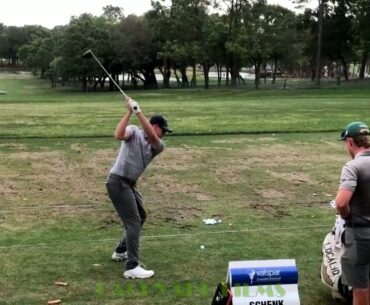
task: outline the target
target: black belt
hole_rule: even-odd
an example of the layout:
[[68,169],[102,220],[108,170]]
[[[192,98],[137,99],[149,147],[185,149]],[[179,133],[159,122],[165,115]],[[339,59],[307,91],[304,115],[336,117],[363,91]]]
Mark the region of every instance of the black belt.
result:
[[114,174],[110,174],[111,176],[120,180],[124,182],[131,187],[135,187],[137,182],[138,181],[134,181],[129,179],[125,177]]

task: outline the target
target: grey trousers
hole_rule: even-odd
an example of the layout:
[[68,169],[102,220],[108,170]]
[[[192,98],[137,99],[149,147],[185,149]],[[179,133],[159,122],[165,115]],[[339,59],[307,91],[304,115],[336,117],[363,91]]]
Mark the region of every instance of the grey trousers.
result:
[[118,253],[122,253],[127,251],[128,258],[126,263],[125,270],[129,270],[135,268],[139,263],[139,244],[141,228],[145,221],[147,214],[144,207],[142,196],[137,187],[129,184],[117,175],[109,175],[106,185],[108,192],[108,194],[117,212],[123,223],[124,229],[122,238],[117,246],[115,251]]

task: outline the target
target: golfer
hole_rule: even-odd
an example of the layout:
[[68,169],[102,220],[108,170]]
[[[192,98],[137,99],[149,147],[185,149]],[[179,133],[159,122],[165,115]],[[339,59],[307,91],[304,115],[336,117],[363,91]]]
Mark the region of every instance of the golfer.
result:
[[[141,228],[147,218],[142,196],[137,186],[137,182],[139,178],[153,158],[164,150],[164,143],[161,139],[167,132],[171,134],[172,130],[168,125],[166,118],[160,115],[154,115],[148,120],[142,112],[138,103],[126,97],[125,102],[127,107],[127,111],[117,126],[115,132],[115,139],[123,140],[116,160],[111,170],[106,184],[109,196],[116,210],[124,225],[124,232],[122,240],[120,241],[112,255],[113,260],[120,261],[127,259],[123,276],[126,278],[148,278],[154,275],[154,271],[143,269],[139,264],[139,243]],[[142,128],[142,130],[133,125],[128,125],[130,118],[133,113],[137,115]]]
[[345,143],[346,148],[352,159],[344,165],[340,179],[340,185],[336,200],[336,204],[338,212],[345,221],[345,251],[341,259],[343,283],[353,287],[353,305],[370,305],[370,289],[369,285],[370,271],[370,150],[369,129],[367,125],[361,122],[353,122],[348,124],[342,133],[341,138]]

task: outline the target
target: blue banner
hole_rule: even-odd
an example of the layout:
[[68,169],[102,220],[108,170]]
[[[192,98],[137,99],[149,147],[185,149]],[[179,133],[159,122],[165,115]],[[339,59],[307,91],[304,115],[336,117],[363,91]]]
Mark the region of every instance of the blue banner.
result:
[[283,266],[281,267],[275,266],[273,267],[253,267],[231,268],[230,271],[230,276],[233,286],[237,284],[241,285],[262,285],[285,284],[298,284],[298,271],[296,266]]

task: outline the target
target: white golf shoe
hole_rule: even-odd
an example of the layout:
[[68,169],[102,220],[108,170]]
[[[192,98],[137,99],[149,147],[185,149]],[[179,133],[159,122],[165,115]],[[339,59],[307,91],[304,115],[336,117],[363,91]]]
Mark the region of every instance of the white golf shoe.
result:
[[124,272],[123,276],[126,278],[138,278],[142,279],[147,278],[154,276],[154,271],[150,270],[146,270],[139,266],[138,266],[133,269],[128,270]]
[[112,255],[111,259],[115,261],[123,261],[123,260],[128,258],[127,253],[127,251],[122,253],[117,253],[115,250]]

